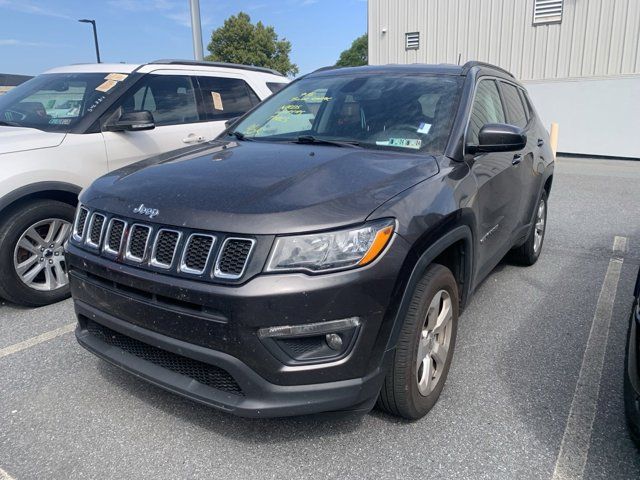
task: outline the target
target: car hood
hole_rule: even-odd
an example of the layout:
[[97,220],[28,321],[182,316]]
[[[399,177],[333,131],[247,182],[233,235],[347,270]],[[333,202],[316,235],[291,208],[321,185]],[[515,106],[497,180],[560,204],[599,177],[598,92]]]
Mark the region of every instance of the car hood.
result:
[[154,157],[111,173],[99,179],[83,192],[80,200],[91,207],[144,221],[150,218],[133,212],[141,206],[159,211],[150,221],[174,226],[246,234],[278,234],[317,230],[361,222],[380,205],[404,190],[436,174],[439,168],[434,157],[422,154],[361,149],[357,148],[243,141],[239,142],[213,142],[205,148],[197,148],[186,153]]
[[32,150],[57,146],[62,143],[66,133],[62,132],[46,132],[33,128],[0,126],[0,154]]

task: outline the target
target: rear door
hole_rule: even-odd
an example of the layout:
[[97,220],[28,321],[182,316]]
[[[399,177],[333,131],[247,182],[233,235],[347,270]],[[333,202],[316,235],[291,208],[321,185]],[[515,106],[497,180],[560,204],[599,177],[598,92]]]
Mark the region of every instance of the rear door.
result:
[[225,76],[215,73],[208,74],[203,72],[196,77],[202,97],[202,112],[206,119],[208,127],[208,134],[213,138],[217,137],[226,127],[224,122],[242,115],[259,103],[260,99],[246,79],[239,75]]
[[[520,88],[508,82],[500,81],[500,85],[507,116],[507,122],[522,129],[527,134],[527,145],[521,152],[514,152],[514,162],[518,162],[514,166],[517,171],[521,188],[520,194],[522,199],[518,220],[518,226],[523,227],[529,225],[532,219],[533,209],[537,204],[537,194],[540,175],[535,169],[535,154],[538,148],[537,143],[538,137],[535,130],[535,118],[531,116],[523,103]],[[527,233],[528,229],[522,229],[521,234]]]
[[[478,277],[484,277],[491,270],[510,248],[513,235],[518,226],[521,207],[521,183],[518,169],[513,164],[514,152],[493,152],[491,153],[478,153],[470,162],[470,167],[478,186],[476,205],[479,222],[478,227]],[[467,132],[466,144],[478,145],[478,133],[485,124],[507,122],[504,106],[499,93],[497,81],[493,79],[483,78],[477,84]]]
[[105,142],[110,171],[150,156],[174,150],[213,139],[213,135],[203,112],[198,107],[200,100],[196,82],[192,76],[175,71],[161,72],[148,73],[121,97],[116,105],[107,115],[108,120],[119,117],[123,112],[129,112],[147,110],[154,116],[155,128],[151,130],[134,132],[102,132]]

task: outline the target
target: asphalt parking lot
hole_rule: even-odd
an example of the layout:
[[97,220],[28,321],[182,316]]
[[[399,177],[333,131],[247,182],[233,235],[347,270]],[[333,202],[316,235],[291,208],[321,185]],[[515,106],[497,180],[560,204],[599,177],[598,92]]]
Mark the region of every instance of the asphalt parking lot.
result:
[[[624,351],[633,284],[640,262],[640,162],[560,158],[550,200],[549,223],[543,254],[535,267],[525,268],[502,262],[480,287],[461,319],[454,361],[445,390],[434,410],[420,422],[408,423],[375,411],[363,417],[318,417],[266,420],[241,419],[191,402],[145,383],[97,359],[77,345],[71,330],[74,319],[71,301],[37,309],[24,309],[8,304],[0,305],[0,480],[92,478],[220,478],[224,479],[365,478],[555,478],[580,478],[583,467],[584,478],[640,479],[640,455],[630,441],[624,417],[622,393]],[[622,264],[612,257],[615,236]]]

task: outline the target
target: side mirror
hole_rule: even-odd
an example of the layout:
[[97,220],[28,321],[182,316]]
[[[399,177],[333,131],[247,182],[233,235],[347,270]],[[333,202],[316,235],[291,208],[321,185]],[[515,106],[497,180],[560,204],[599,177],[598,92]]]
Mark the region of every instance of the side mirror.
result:
[[522,150],[526,146],[527,140],[526,134],[518,127],[506,124],[485,124],[481,129],[478,135],[479,145],[466,145],[466,151],[472,154],[490,152],[506,152]]
[[232,126],[240,117],[234,117],[225,121],[225,128],[228,128]]
[[155,128],[155,124],[153,116],[151,112],[145,110],[141,111],[131,112],[126,112],[120,115],[120,117],[115,121],[105,125],[105,130],[114,132],[123,131],[137,131],[150,130]]

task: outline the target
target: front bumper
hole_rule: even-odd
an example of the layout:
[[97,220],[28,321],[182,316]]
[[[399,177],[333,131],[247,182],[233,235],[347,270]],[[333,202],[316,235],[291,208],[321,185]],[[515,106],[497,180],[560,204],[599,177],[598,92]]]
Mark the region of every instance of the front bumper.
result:
[[[261,275],[240,286],[214,285],[174,278],[116,263],[69,245],[67,255],[72,293],[79,322],[76,337],[81,345],[100,357],[156,385],[206,404],[243,416],[259,417],[296,415],[335,410],[369,410],[376,399],[385,374],[386,345],[396,303],[397,277],[407,253],[405,241],[398,237],[394,239],[387,253],[366,268],[318,276],[309,276],[301,274]],[[288,363],[274,355],[256,333],[261,328],[284,325],[299,325],[357,316],[362,322],[357,338],[345,356],[328,362]],[[212,368],[227,373],[238,388],[217,388],[217,380],[207,383]]]
[[640,354],[640,299],[636,299],[632,311],[628,339],[625,370],[624,392],[625,408],[629,425],[633,437],[640,448],[640,372],[639,368]]

